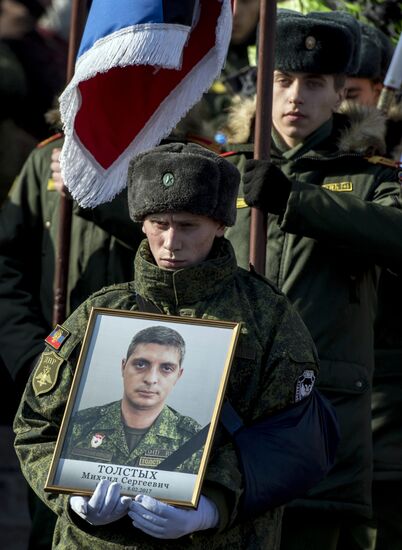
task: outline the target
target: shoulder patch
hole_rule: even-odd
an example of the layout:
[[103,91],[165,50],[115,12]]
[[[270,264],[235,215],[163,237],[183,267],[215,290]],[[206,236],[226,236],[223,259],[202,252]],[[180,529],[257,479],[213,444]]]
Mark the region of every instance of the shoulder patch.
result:
[[63,135],[62,133],[57,133],[40,142],[36,145],[36,148],[41,148],[58,139],[64,136]]
[[47,351],[42,353],[39,363],[35,370],[32,383],[35,395],[36,396],[47,393],[55,386],[57,380],[59,369],[64,360],[53,351]]
[[63,327],[59,325],[56,325],[52,332],[48,335],[45,341],[48,345],[57,350],[59,350],[63,344],[66,340],[71,334],[68,330]]
[[298,378],[296,383],[295,394],[295,402],[301,401],[303,399],[309,396],[313,389],[315,381],[315,374],[313,370],[305,370]]

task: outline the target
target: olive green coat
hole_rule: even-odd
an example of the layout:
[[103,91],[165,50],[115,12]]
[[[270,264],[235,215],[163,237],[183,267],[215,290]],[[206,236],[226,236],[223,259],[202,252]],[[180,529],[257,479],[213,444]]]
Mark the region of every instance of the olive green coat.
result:
[[[336,407],[341,428],[341,441],[336,464],[325,480],[309,493],[309,498],[298,502],[300,506],[353,512],[366,516],[371,515],[372,436],[370,420],[372,379],[374,366],[373,329],[376,306],[377,265],[401,266],[402,262],[402,215],[401,190],[395,169],[368,161],[365,156],[367,150],[378,143],[377,128],[367,128],[367,120],[352,121],[347,115],[335,115],[333,120],[326,123],[300,145],[283,153],[273,139],[272,160],[293,183],[284,216],[268,215],[266,274],[288,297],[297,308],[313,337],[320,357],[320,374],[318,386]],[[226,232],[233,245],[240,265],[248,266],[250,209],[245,204],[240,189],[238,217],[235,227]],[[236,159],[241,170],[245,160],[244,155]]]
[[[402,432],[401,428],[402,410],[402,334],[401,326],[402,316],[402,272],[397,273],[384,268],[380,277],[378,291],[378,308],[375,325],[375,365],[373,387],[372,410],[372,421],[374,452],[374,480],[402,480]],[[395,160],[402,161],[402,103],[392,107],[387,120],[387,129],[386,142],[390,154]],[[402,168],[399,173],[402,182]]]
[[[10,373],[24,387],[29,367],[35,356],[43,350],[43,341],[52,326],[53,284],[58,234],[60,194],[55,190],[51,179],[50,160],[52,148],[62,146],[62,139],[56,139],[35,149],[29,157],[0,212],[0,354]],[[94,223],[79,216],[80,209],[73,202],[73,208],[67,298],[67,315],[91,294],[106,285],[132,279],[134,251],[106,232]],[[109,209],[113,211],[113,203],[109,203]],[[133,233],[137,229],[133,224]]]
[[63,360],[55,386],[49,392],[36,396],[32,384],[36,376],[33,372],[14,423],[16,435],[15,446],[24,475],[37,493],[59,516],[55,531],[54,548],[87,550],[99,547],[103,550],[126,549],[194,549],[269,550],[277,549],[279,544],[281,509],[274,509],[251,521],[241,522],[237,515],[237,504],[242,492],[242,478],[233,445],[223,428],[218,427],[205,476],[202,492],[217,503],[220,513],[220,530],[199,532],[179,540],[167,541],[151,538],[133,527],[127,518],[98,529],[78,520],[68,508],[68,496],[51,495],[43,490],[90,311],[93,306],[137,311],[136,292],[158,306],[163,313],[181,316],[242,322],[242,329],[227,387],[227,396],[246,422],[276,412],[295,402],[298,377],[308,368],[317,373],[316,352],[310,336],[299,316],[282,293],[264,279],[249,273],[237,267],[232,248],[226,239],[217,239],[209,259],[196,266],[175,271],[161,270],[154,263],[146,241],[141,246],[136,256],[134,282],[107,288],[95,294],[77,309],[63,325],[71,334],[57,353]]

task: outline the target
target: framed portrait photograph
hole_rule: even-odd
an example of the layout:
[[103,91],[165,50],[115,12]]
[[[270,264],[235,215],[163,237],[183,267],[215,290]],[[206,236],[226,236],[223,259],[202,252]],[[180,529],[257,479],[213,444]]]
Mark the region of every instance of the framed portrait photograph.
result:
[[120,483],[122,494],[133,497],[138,494],[146,494],[172,504],[193,507],[197,505],[240,329],[240,323],[202,319],[198,319],[101,308],[93,308],[89,320],[45,487],[45,491],[91,495],[100,480],[105,478]]

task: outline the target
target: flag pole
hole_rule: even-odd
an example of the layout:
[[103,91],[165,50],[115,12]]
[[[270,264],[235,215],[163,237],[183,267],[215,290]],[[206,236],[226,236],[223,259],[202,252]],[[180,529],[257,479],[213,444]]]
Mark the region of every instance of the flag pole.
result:
[[[65,193],[61,192],[59,212],[59,222],[55,264],[53,315],[53,325],[62,323],[66,316],[67,289],[71,234],[72,212],[72,201]],[[72,0],[67,67],[67,72],[66,77],[67,83],[71,80],[74,73],[75,61],[83,31],[86,17],[87,0]]]
[[[272,105],[275,37],[276,25],[276,0],[260,0],[259,34],[258,41],[257,95],[254,146],[254,158],[258,160],[270,160],[272,113]],[[258,273],[265,275],[266,247],[266,219],[262,211],[256,208],[252,208],[250,226],[250,262]]]
[[384,80],[384,86],[381,92],[378,102],[377,107],[383,114],[387,115],[393,100],[396,94],[401,87],[402,83],[402,32],[395,49]]

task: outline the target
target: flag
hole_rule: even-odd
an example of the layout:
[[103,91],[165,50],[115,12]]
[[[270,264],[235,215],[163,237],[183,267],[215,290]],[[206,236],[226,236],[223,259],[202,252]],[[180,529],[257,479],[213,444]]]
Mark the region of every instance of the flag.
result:
[[126,178],[129,161],[135,155],[156,145],[169,133],[209,87],[220,73],[225,61],[231,34],[232,14],[231,0],[93,0],[77,57],[74,76],[60,97],[60,109],[65,135],[61,156],[61,169],[65,184],[79,204],[84,207],[92,207],[110,200],[126,186]]

